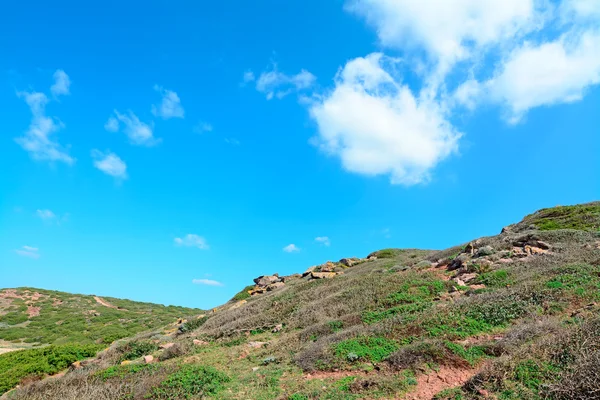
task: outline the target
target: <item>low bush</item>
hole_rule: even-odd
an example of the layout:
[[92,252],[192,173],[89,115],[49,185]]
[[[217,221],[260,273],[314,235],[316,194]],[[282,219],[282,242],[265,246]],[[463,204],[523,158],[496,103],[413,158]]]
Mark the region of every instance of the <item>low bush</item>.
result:
[[168,400],[199,398],[214,395],[221,391],[226,383],[231,380],[228,376],[212,367],[199,365],[188,364],[181,367],[180,370],[171,374],[156,387],[152,389],[152,398],[157,399],[170,399]]
[[340,342],[335,345],[335,354],[343,359],[347,359],[350,353],[354,353],[358,358],[366,361],[377,362],[381,361],[398,349],[398,343],[392,340],[382,337],[372,337],[365,336],[347,340]]

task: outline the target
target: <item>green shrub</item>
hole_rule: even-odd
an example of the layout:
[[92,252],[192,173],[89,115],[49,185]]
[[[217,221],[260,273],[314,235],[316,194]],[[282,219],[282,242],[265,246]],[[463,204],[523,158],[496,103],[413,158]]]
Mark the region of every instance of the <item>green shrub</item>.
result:
[[507,271],[503,269],[498,270],[481,274],[478,279],[478,283],[484,284],[491,287],[504,287],[513,283]]
[[347,359],[349,354],[353,353],[361,359],[374,362],[379,362],[398,349],[398,343],[392,340],[382,337],[373,337],[364,336],[343,341],[335,345],[335,354],[343,359]]
[[184,399],[199,398],[216,394],[224,388],[224,384],[230,381],[230,377],[210,366],[194,365],[189,364],[181,367],[179,371],[171,374],[162,382],[156,387],[152,389],[152,398],[159,399]]
[[11,389],[19,383],[22,379],[32,376],[38,376],[51,375],[65,369],[71,364],[76,361],[95,356],[97,352],[101,347],[97,345],[67,345],[63,346],[52,346],[36,349],[24,350],[7,353],[0,356],[0,395]]
[[250,285],[248,286],[247,286],[235,295],[233,296],[232,301],[239,301],[247,299],[251,297],[249,293],[250,289],[251,291],[256,286]]
[[118,349],[122,354],[119,360],[121,361],[130,360],[134,360],[143,356],[148,355],[158,350],[159,346],[155,343],[150,341],[134,341],[126,344],[122,346]]
[[178,329],[180,333],[185,333],[193,331],[197,329],[201,326],[208,320],[208,316],[204,316],[201,318],[191,318],[186,322],[181,325]]

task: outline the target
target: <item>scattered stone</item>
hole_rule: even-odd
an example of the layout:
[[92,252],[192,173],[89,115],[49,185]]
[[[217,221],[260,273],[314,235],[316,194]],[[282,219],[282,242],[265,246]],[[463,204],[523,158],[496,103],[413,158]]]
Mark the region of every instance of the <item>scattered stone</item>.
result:
[[252,341],[247,343],[247,346],[251,348],[260,348],[264,347],[268,345],[268,342],[254,341]]
[[458,286],[466,286],[466,283],[459,278],[457,277],[452,279]]
[[502,264],[506,264],[514,262],[513,261],[513,260],[509,258],[503,258],[499,260],[498,259],[498,263]]
[[124,360],[126,361],[123,361],[119,364],[122,365],[127,365],[132,364],[132,361],[128,360]]
[[170,343],[165,343],[160,345],[159,347],[163,349],[168,349],[174,346],[176,344],[172,342],[168,342]]
[[265,365],[266,365],[278,362],[277,361],[277,359],[275,357],[271,356],[267,357],[268,358],[263,359],[262,364]]
[[319,269],[321,273],[322,272],[334,272],[336,266],[333,262],[329,261],[327,261],[327,262],[321,265]]
[[265,287],[271,284],[278,282],[282,281],[281,280],[278,275],[279,274],[273,274],[275,275],[267,276],[261,276],[257,278],[254,279],[255,284],[260,287]]
[[243,299],[245,300],[241,300],[232,305],[229,309],[232,310],[238,308],[247,303],[247,300]]
[[311,278],[314,279],[330,279],[335,277],[338,273],[334,272],[312,272],[311,274]]
[[373,255],[369,255],[367,258],[367,261],[372,261],[377,260],[377,257]]
[[459,255],[448,265],[447,270],[450,271],[456,270],[460,268],[465,265],[468,260],[469,259],[467,255],[463,254]]
[[529,255],[539,255],[548,253],[548,250],[542,249],[543,248],[527,245],[524,248],[525,253]]
[[483,284],[473,284],[475,285],[470,285],[470,290],[474,291],[486,288],[487,287]]
[[281,277],[282,282],[284,282],[295,279],[300,279],[302,276],[302,274],[300,274],[296,273],[298,274],[294,274],[287,276]]
[[473,255],[475,251],[475,245],[472,241],[465,246],[464,254],[465,253],[467,253]]
[[478,274],[474,273],[468,273],[460,276],[461,280],[467,283],[471,281],[472,281],[478,277]]
[[202,340],[196,339],[194,339],[193,342],[193,344],[197,346],[202,346],[207,345],[210,343]]
[[147,355],[143,357],[145,363],[148,364],[152,363],[154,361],[154,357],[151,355]]
[[253,367],[252,370],[254,372],[258,371],[260,368],[259,366],[255,366],[257,367]]
[[310,276],[312,272],[314,272],[317,268],[317,266],[313,266],[309,268],[302,274],[302,277]]
[[78,370],[76,369],[81,369],[82,367],[81,361],[76,361],[71,364],[71,369]]

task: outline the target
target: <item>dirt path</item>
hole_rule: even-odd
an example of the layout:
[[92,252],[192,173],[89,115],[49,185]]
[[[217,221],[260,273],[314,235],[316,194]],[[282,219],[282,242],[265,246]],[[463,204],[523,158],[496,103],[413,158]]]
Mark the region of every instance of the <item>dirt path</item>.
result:
[[438,372],[434,371],[428,374],[424,374],[417,377],[417,382],[416,389],[404,397],[405,400],[430,400],[438,393],[443,390],[462,386],[465,383],[478,371],[475,369],[462,369],[442,366]]
[[94,296],[95,301],[99,304],[106,307],[114,309],[124,310],[107,302],[101,298],[97,296]]

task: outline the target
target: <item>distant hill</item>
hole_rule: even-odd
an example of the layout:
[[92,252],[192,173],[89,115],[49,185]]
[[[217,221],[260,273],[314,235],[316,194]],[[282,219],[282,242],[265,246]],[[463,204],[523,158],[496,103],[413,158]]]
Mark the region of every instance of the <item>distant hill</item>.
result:
[[107,345],[118,339],[134,335],[139,332],[160,327],[189,315],[199,314],[201,310],[182,307],[168,306],[113,298],[74,294],[31,288],[0,289],[0,353],[20,348],[28,348],[41,345],[74,343],[81,344],[102,344]]
[[[544,209],[525,217],[521,222],[504,227],[499,235],[477,239],[445,250],[383,249],[362,258],[346,258],[310,267],[305,272],[289,276],[263,275],[225,304],[202,316],[190,318],[174,329],[173,324],[118,341],[92,358],[97,349],[53,347],[44,353],[13,352],[0,356],[0,392],[21,383],[18,389],[6,394],[9,399],[28,400],[197,399],[211,397],[221,399],[303,400],[398,399],[424,400],[527,399],[600,399],[600,202]],[[33,369],[14,367],[21,365],[42,365],[42,359],[49,367]],[[41,379],[62,370],[67,373],[61,377]],[[29,307],[24,299],[19,312],[25,313]],[[94,342],[94,334],[90,332],[85,337]],[[87,301],[94,310],[105,310]],[[15,313],[12,322],[22,323]],[[444,235],[444,228],[431,234]]]

